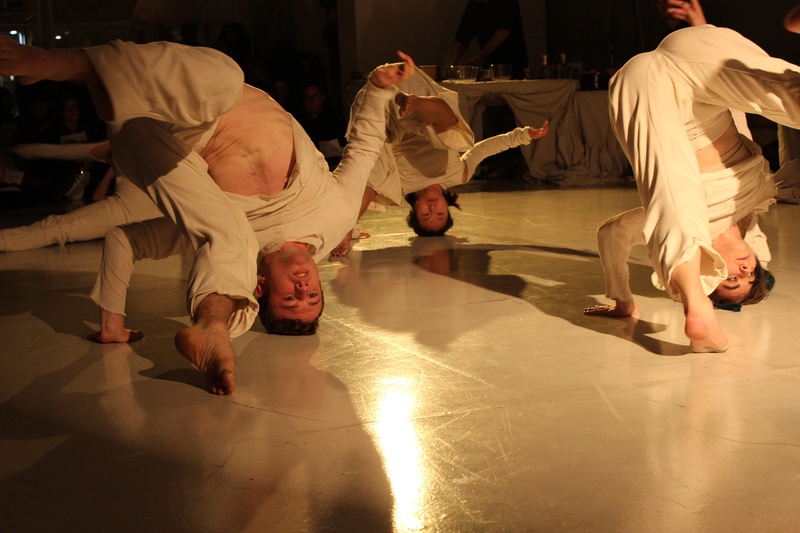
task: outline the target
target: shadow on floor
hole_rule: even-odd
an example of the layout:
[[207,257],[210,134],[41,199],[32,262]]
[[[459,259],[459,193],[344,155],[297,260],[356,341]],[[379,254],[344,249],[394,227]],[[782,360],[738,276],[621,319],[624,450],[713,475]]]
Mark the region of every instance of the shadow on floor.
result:
[[[16,457],[0,482],[0,498],[4,503],[4,523],[14,531],[145,531],[157,526],[158,531],[244,531],[255,522],[285,529],[392,532],[393,498],[380,453],[355,412],[348,390],[340,380],[310,364],[319,344],[318,337],[292,338],[257,334],[240,355],[243,390],[238,396],[222,398],[183,387],[162,387],[156,382],[135,378],[149,356],[141,343],[130,345],[84,345],[83,350],[55,356],[45,371],[0,405],[0,423],[6,439],[32,442],[29,452]],[[217,482],[227,487],[223,492],[213,488]],[[181,360],[173,348],[168,356]],[[99,369],[103,378],[94,382]]]
[[[582,309],[598,304],[594,295],[603,293],[604,284],[602,267],[596,252],[527,244],[512,245],[470,244],[464,239],[446,236],[430,238],[414,238],[410,247],[363,251],[358,262],[343,261],[349,271],[332,284],[343,302],[354,307],[370,306],[365,298],[353,297],[354,287],[374,285],[380,276],[377,271],[383,266],[390,267],[398,261],[410,263],[428,272],[460,281],[491,291],[526,301],[548,315],[560,318],[580,327],[629,340],[658,355],[682,355],[690,353],[689,347],[655,339],[650,335],[664,330],[667,326],[634,318],[612,319],[585,316]],[[630,264],[631,286],[635,294],[653,298],[668,298],[665,294],[653,287],[650,281],[652,269],[640,265]],[[421,322],[419,327],[428,327]]]

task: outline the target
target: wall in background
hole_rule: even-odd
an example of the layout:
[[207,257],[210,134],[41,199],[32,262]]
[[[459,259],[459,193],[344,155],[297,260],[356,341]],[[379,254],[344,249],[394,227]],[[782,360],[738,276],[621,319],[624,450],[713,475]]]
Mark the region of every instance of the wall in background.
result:
[[[400,49],[412,56],[418,64],[436,65],[443,67],[448,65],[458,22],[468,0],[406,0],[399,2],[392,0],[339,0],[340,28],[342,43],[342,72],[345,77],[355,71],[366,73],[379,64],[394,61],[397,57],[395,51]],[[520,0],[520,8],[526,32],[526,42],[530,58],[538,57],[546,48],[546,21],[545,0]],[[464,56],[478,50],[474,43]]]
[[[667,28],[663,21],[658,17],[655,0],[599,0],[595,2],[585,2],[581,0],[547,0],[547,47],[550,54],[566,53],[570,61],[583,60],[585,68],[602,70],[619,67],[628,59],[637,53],[653,49],[665,34]],[[702,0],[701,4],[709,23],[734,29],[758,44],[769,53],[796,63],[800,61],[800,36],[785,31],[782,26],[783,17],[790,8],[796,4],[797,0],[771,0],[767,2],[753,2],[749,0]]]
[[[536,66],[545,52],[554,61],[563,51],[569,62],[583,61],[584,70],[617,68],[636,53],[654,48],[667,28],[658,17],[654,0],[519,0],[530,61]],[[343,85],[355,73],[366,74],[378,64],[395,60],[398,48],[410,54],[420,64],[446,66],[449,61],[455,31],[467,0],[339,0],[340,59]],[[42,6],[50,6],[56,23],[68,23],[80,30],[80,36],[75,38],[74,46],[86,46],[103,42],[121,30],[137,6],[149,5],[160,13],[170,12],[179,19],[183,13],[187,22],[194,22],[199,13],[220,10],[227,14],[240,11],[234,5],[268,14],[272,5],[291,6],[295,48],[310,51],[330,65],[321,33],[326,20],[319,0],[137,0],[123,0],[98,5],[94,0],[43,0]],[[772,54],[800,64],[800,37],[782,30],[782,17],[798,0],[771,0],[767,3],[748,0],[701,0],[710,23],[738,30]],[[214,19],[200,31],[201,43],[211,45],[223,21]],[[256,35],[266,31],[256,20],[243,23],[248,31]],[[166,37],[154,29],[136,34],[145,41]],[[477,48],[474,43],[466,55],[476,52]]]

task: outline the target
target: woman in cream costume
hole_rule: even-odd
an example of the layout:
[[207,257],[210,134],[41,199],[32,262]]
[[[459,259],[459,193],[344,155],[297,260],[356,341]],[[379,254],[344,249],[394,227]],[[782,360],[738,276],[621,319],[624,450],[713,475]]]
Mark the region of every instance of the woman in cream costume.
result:
[[[540,128],[520,127],[510,132],[475,143],[473,133],[459,111],[457,93],[439,85],[419,68],[413,76],[399,84],[400,93],[386,108],[386,143],[371,173],[362,203],[361,215],[368,209],[385,211],[387,207],[403,205],[405,200],[412,205],[408,219],[409,225],[420,235],[443,235],[453,224],[448,206],[457,206],[457,195],[447,192],[448,188],[468,182],[483,159],[514,147],[529,144],[547,133],[547,122]],[[351,109],[351,116],[358,112],[364,95],[359,92]],[[343,255],[349,251],[349,235],[334,254]]]
[[[755,227],[758,215],[774,203],[775,183],[757,145],[737,132],[730,110],[759,114],[790,127],[800,127],[800,67],[769,56],[753,43],[732,30],[705,25],[680,30],[667,36],[655,51],[634,56],[613,78],[610,90],[610,116],[613,128],[632,165],[643,208],[626,214],[613,225],[633,236],[639,228],[659,285],[683,303],[686,321],[684,330],[694,351],[713,352],[726,350],[729,344],[707,295],[715,291],[730,301],[742,300],[756,282],[757,256],[742,236]],[[603,306],[585,311],[589,314],[634,315],[637,309],[629,293],[608,293],[617,301],[618,307]]]

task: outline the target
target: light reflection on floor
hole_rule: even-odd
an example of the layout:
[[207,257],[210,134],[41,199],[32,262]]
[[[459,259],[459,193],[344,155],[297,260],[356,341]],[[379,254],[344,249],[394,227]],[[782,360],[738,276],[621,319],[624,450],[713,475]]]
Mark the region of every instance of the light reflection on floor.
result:
[[[368,215],[361,226],[373,236],[357,243],[350,257],[321,264],[327,307],[319,335],[300,339],[264,335],[258,327],[236,340],[239,388],[232,398],[207,395],[201,377],[175,352],[172,336],[187,319],[183,305],[187,265],[175,260],[142,263],[135,272],[128,303],[128,324],[145,330],[146,339],[130,346],[97,346],[79,338],[97,324],[97,312],[87,298],[101,254],[99,241],[0,256],[0,517],[8,531],[525,531],[791,531],[800,528],[800,510],[796,503],[800,465],[800,376],[797,313],[800,206],[777,205],[762,221],[772,244],[777,285],[767,302],[738,313],[719,312],[732,347],[725,355],[690,354],[682,334],[682,308],[651,287],[643,248],[635,251],[630,271],[641,311],[639,320],[607,320],[582,316],[581,309],[605,299],[593,232],[600,220],[637,204],[633,189],[465,192],[451,237],[415,240],[404,225],[402,211]],[[6,227],[39,214],[28,211],[2,214]]]
[[394,515],[397,526],[402,529],[419,530],[426,526],[422,516],[425,486],[423,473],[426,467],[422,464],[422,453],[414,422],[415,387],[412,378],[390,377],[376,383],[380,392],[376,405],[376,413],[378,420],[373,426],[379,448],[382,454],[394,497]]

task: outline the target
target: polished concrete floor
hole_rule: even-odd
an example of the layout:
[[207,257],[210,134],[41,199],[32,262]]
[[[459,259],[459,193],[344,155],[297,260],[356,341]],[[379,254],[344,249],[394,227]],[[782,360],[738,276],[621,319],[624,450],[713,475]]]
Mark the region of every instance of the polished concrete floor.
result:
[[[0,525],[3,531],[206,532],[384,531],[481,532],[564,531],[767,532],[800,531],[800,304],[800,206],[777,205],[762,222],[771,240],[777,284],[769,300],[738,313],[718,311],[732,346],[725,354],[690,354],[683,336],[681,307],[651,287],[643,249],[636,249],[631,273],[641,310],[639,321],[583,317],[582,308],[605,301],[593,230],[607,216],[637,204],[636,192],[628,188],[466,193],[450,238],[414,240],[405,226],[402,211],[368,215],[361,226],[373,236],[357,243],[349,257],[321,264],[327,305],[318,336],[295,338],[266,335],[258,327],[236,340],[238,387],[233,397],[217,397],[205,392],[203,380],[175,350],[172,335],[188,319],[183,305],[187,265],[178,261],[142,262],[132,280],[127,323],[145,330],[146,338],[131,345],[95,345],[80,338],[97,326],[97,311],[87,297],[100,259],[100,241],[0,255]],[[5,226],[39,214],[18,210],[0,214]]]

